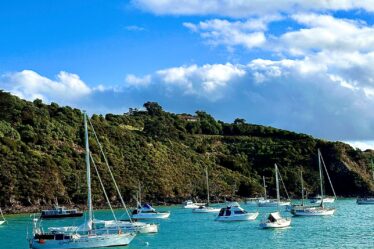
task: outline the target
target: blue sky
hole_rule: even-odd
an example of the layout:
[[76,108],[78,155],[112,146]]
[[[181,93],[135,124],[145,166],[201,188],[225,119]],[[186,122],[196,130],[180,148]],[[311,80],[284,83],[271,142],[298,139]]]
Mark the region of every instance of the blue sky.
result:
[[289,0],[248,1],[210,0],[202,1],[153,0],[111,1],[98,0],[84,1],[65,1],[9,1],[0,4],[0,88],[29,100],[40,98],[47,102],[55,102],[88,110],[92,113],[124,113],[131,107],[141,107],[145,101],[158,101],[167,111],[192,113],[198,110],[205,110],[217,118],[229,122],[239,116],[251,123],[262,124],[309,134],[325,139],[347,141],[361,148],[374,148],[374,72],[372,68],[374,61],[374,0],[313,0],[309,1]]

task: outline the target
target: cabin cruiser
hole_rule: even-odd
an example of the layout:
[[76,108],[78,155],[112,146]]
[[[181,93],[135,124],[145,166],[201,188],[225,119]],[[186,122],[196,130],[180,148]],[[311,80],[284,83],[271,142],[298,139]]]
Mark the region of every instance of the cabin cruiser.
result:
[[230,203],[227,207],[223,208],[220,210],[218,215],[215,220],[218,221],[242,221],[255,220],[259,214],[258,212],[250,213],[245,210],[242,208],[240,206],[237,202],[232,202],[234,203]]
[[356,202],[359,205],[361,205],[374,204],[374,197],[365,197],[363,198],[358,198]]
[[278,212],[272,212],[274,213],[270,213],[267,218],[263,220],[260,224],[260,227],[265,229],[270,228],[282,228],[289,227],[291,223],[291,219],[281,217],[280,213]]
[[75,217],[79,217],[83,216],[83,212],[81,212],[76,209],[66,209],[65,207],[59,206],[54,206],[54,208],[50,210],[42,210],[41,214],[41,218],[44,219],[53,219],[60,218]]
[[134,210],[133,211],[131,217],[133,219],[137,219],[135,220],[142,219],[165,219],[169,217],[170,216],[170,212],[159,212],[154,209],[150,204],[146,203],[147,204],[139,205],[138,204],[138,208]]

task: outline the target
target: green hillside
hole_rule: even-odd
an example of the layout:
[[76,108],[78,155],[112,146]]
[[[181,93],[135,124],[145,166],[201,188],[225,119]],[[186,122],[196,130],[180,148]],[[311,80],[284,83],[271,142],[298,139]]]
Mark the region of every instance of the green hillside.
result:
[[[208,166],[210,174],[211,192],[213,199],[235,196],[261,195],[262,174],[266,176],[270,194],[274,195],[273,164],[278,163],[287,188],[292,196],[298,196],[300,191],[299,169],[303,167],[307,191],[311,193],[318,191],[318,174],[317,147],[321,150],[338,196],[364,195],[374,191],[374,185],[371,179],[370,161],[374,156],[374,151],[364,151],[356,150],[344,143],[318,140],[310,136],[264,126],[249,124],[242,119],[237,119],[231,124],[218,121],[207,113],[198,111],[194,116],[185,114],[181,115],[165,112],[157,103],[149,102],[144,105],[145,111],[133,109],[122,115],[93,115],[91,120],[95,128],[124,197],[127,201],[133,198],[140,180],[143,186],[143,197],[150,201],[179,202],[191,196],[205,197],[204,180],[204,167]],[[47,105],[38,100],[30,102],[0,91],[0,205],[14,211],[30,207],[37,207],[52,204],[57,197],[59,203],[72,204],[83,204],[86,199],[84,151],[83,144],[83,116],[80,110],[67,107],[61,107],[55,103]],[[92,136],[90,140],[91,149],[98,164],[112,202],[118,202],[109,174],[105,169],[104,160],[100,157],[99,148]],[[99,186],[96,175],[93,179],[94,203],[104,204],[104,198]],[[326,185],[326,193],[331,193],[330,188]]]

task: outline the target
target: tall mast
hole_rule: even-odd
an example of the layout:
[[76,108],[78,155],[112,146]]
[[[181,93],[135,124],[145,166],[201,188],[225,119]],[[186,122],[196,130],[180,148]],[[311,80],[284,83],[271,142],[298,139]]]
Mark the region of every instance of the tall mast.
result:
[[300,172],[301,178],[301,186],[302,200],[302,206],[304,206],[304,188],[303,177],[303,173],[302,168]]
[[279,207],[280,199],[280,194],[279,185],[278,172],[278,168],[276,163],[275,166],[275,170],[276,182],[276,186],[277,200],[277,204]]
[[208,170],[207,166],[205,169],[206,177],[206,181],[207,195],[207,206],[208,206],[210,202],[209,187],[208,171]]
[[139,184],[138,188],[139,188],[138,192],[138,196],[139,200],[138,199],[139,202],[140,207],[142,205],[141,202],[141,184],[139,180]]
[[318,151],[318,159],[319,169],[320,179],[320,183],[321,199],[321,205],[323,208],[323,200],[324,196],[323,189],[323,178],[321,164],[321,154],[319,148]]
[[265,181],[265,177],[263,175],[263,180],[264,194],[264,199],[267,199],[266,185]]
[[84,116],[84,120],[85,136],[85,147],[86,151],[85,156],[86,163],[87,183],[87,198],[88,196],[87,203],[88,207],[89,223],[91,223],[93,219],[92,196],[91,198],[91,181],[90,162],[90,153],[88,137],[87,117],[87,115],[85,111],[83,112]]

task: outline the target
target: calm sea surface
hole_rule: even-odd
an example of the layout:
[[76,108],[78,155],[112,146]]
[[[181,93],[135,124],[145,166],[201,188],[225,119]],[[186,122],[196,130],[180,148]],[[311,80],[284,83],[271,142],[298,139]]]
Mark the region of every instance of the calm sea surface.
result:
[[[338,209],[333,217],[293,217],[291,227],[286,229],[278,230],[263,230],[259,228],[259,223],[263,216],[274,209],[270,208],[258,208],[260,214],[256,221],[223,223],[214,221],[214,214],[194,214],[189,210],[178,206],[166,207],[159,207],[158,210],[171,210],[171,217],[167,220],[159,221],[160,229],[159,234],[149,235],[138,235],[127,249],[146,248],[160,248],[164,249],[189,248],[223,249],[236,248],[345,248],[374,248],[374,205],[356,205],[354,199],[337,200],[334,205]],[[27,232],[31,233],[31,218],[27,215],[7,216],[9,223],[0,227],[0,249],[12,249],[29,248],[26,240]],[[68,219],[64,220],[45,221],[43,226],[80,225],[81,219]],[[97,211],[94,216],[99,219],[110,217],[109,211]],[[242,204],[242,207],[249,211],[257,210],[256,206]],[[283,212],[284,216],[291,216],[288,212]],[[122,212],[117,211],[118,215]]]

